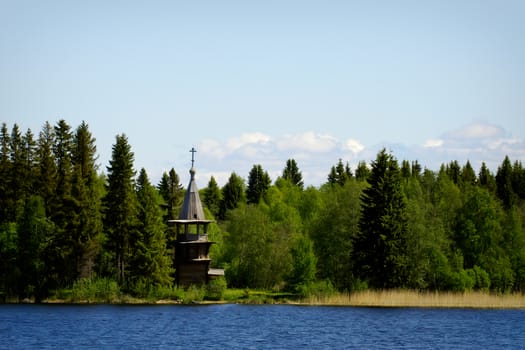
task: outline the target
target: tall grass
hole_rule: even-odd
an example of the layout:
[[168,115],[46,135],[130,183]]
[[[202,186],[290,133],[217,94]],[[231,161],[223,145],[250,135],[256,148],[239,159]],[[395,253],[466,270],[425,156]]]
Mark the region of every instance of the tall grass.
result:
[[121,292],[117,282],[108,278],[87,278],[78,280],[74,283],[71,292],[71,300],[74,302],[101,303],[114,303],[119,301],[121,297]]
[[379,291],[367,290],[353,293],[341,293],[334,295],[322,296],[324,295],[310,296],[301,300],[301,303],[312,305],[340,305],[357,306],[380,307],[419,307],[452,308],[525,308],[525,295],[520,293],[510,294],[491,294],[484,292],[466,292],[462,293],[452,292],[423,292],[408,290],[385,290]]

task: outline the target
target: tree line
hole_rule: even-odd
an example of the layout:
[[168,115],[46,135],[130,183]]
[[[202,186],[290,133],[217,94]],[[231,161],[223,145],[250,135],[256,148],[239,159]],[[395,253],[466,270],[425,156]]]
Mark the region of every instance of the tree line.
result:
[[[297,161],[288,159],[281,175],[274,182],[259,163],[252,166],[246,181],[234,171],[222,188],[212,176],[201,194],[207,217],[216,220],[208,233],[217,244],[211,247],[212,264],[225,269],[228,286],[242,288],[275,288],[302,294],[325,290],[353,291],[362,289],[407,288],[425,290],[450,290],[523,291],[525,287],[525,170],[519,160],[504,159],[494,175],[484,163],[477,173],[468,161],[463,166],[454,160],[435,171],[424,168],[416,161],[398,160],[383,148],[372,163],[359,162],[354,171],[340,159],[327,173],[327,182],[318,187],[305,187]],[[84,121],[75,130],[62,119],[55,126],[45,123],[37,138],[28,130],[23,134],[16,123],[10,130],[4,122],[0,132],[0,293],[5,296],[40,300],[57,290],[69,288],[78,280],[104,278],[114,280],[126,291],[139,295],[150,288],[173,285],[173,233],[165,222],[176,217],[185,191],[175,170],[164,173],[158,185],[151,184],[145,169],[135,170],[133,152],[126,136],[118,134],[105,172],[98,169],[95,139]]]

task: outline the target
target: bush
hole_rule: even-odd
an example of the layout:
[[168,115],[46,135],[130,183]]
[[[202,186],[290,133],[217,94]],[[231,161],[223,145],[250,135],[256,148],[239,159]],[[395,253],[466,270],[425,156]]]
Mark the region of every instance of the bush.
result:
[[337,292],[336,288],[332,284],[329,280],[323,280],[317,281],[311,283],[307,285],[301,285],[297,286],[297,290],[299,295],[304,298],[311,297],[327,297],[335,295]]
[[473,269],[468,269],[467,272],[470,278],[473,279],[474,283],[474,289],[480,290],[483,291],[489,291],[491,283],[489,275],[485,270],[476,265],[475,265]]
[[218,278],[210,281],[206,287],[206,293],[205,298],[209,300],[212,300],[217,301],[222,299],[225,291],[227,287],[227,285],[226,281],[224,277],[220,277]]
[[190,285],[185,291],[182,301],[183,303],[187,304],[195,302],[199,302],[203,300],[206,294],[206,288],[194,285]]

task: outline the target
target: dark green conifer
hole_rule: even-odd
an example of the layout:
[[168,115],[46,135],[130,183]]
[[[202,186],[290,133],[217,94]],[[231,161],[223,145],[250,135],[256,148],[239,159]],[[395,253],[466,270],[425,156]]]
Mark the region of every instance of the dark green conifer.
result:
[[135,240],[138,234],[139,221],[138,220],[138,204],[136,196],[134,180],[135,172],[133,168],[134,156],[132,152],[126,136],[124,134],[116,136],[116,142],[113,146],[110,164],[107,168],[107,183],[106,188],[107,192],[103,202],[105,210],[104,225],[104,229],[107,236],[106,241],[106,251],[110,254],[110,259],[108,268],[110,273],[112,273],[121,284],[127,285],[129,277],[129,263],[134,253],[132,244]]
[[302,190],[304,186],[303,177],[302,179],[302,174],[299,169],[297,163],[294,159],[288,159],[286,163],[286,166],[283,171],[282,178],[287,180],[291,182],[293,184],[297,186]]
[[253,166],[249,174],[248,182],[248,186],[246,192],[246,198],[248,204],[258,204],[268,190],[271,184],[271,180],[267,172],[263,170],[262,166],[259,164]]
[[362,199],[362,213],[359,223],[359,233],[354,240],[355,273],[362,279],[368,281],[370,286],[376,288],[398,288],[407,286],[409,276],[408,255],[406,204],[401,188],[400,173],[397,160],[383,149],[372,164],[371,173],[368,179],[370,186],[363,191]]

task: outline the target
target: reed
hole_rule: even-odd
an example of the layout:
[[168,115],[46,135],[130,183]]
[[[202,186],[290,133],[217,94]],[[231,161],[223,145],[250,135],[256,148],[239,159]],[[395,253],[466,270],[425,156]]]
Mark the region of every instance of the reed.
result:
[[516,308],[525,308],[525,295],[520,293],[508,294],[493,294],[474,291],[461,293],[453,292],[422,292],[410,290],[367,290],[353,293],[340,293],[335,295],[321,296],[312,296],[301,300],[301,303],[312,305],[338,305],[372,307],[414,307],[437,308],[499,308],[503,309]]

